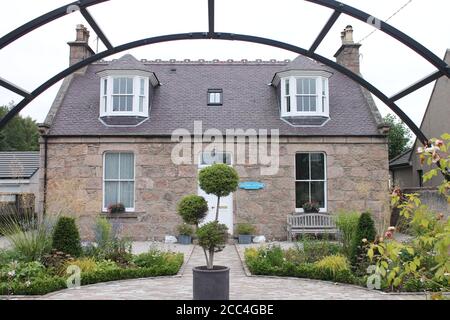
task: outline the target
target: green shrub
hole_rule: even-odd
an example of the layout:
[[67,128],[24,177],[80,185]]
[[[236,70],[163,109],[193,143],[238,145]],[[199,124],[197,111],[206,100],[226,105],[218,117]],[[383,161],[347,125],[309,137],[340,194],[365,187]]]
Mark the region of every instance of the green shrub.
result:
[[343,253],[349,258],[351,258],[352,250],[352,245],[354,241],[356,236],[356,232],[359,220],[360,213],[353,211],[350,212],[342,211],[337,214],[336,219],[336,224],[341,234],[341,239],[343,246]]
[[366,254],[363,245],[363,240],[370,242],[374,241],[376,237],[376,231],[374,223],[370,213],[364,211],[359,218],[357,227],[354,239],[352,244],[351,257],[351,262],[355,267],[358,262],[358,258]]
[[[258,249],[254,248],[247,248],[244,254],[246,263],[251,273],[258,275],[285,276],[323,280],[353,284],[363,284],[363,279],[354,276],[348,266],[345,268],[338,264],[339,267],[334,267],[335,263],[328,262],[331,258],[319,263],[306,263],[296,264],[283,258],[283,253],[280,247],[275,246],[267,248],[263,247]],[[341,260],[346,258],[342,257],[337,260]],[[284,252],[285,257],[287,252]]]
[[177,206],[177,211],[180,215],[185,223],[194,225],[198,226],[199,223],[203,220],[206,215],[208,211],[208,205],[206,201],[203,197],[196,195],[187,195],[181,199]]
[[44,255],[42,259],[42,262],[49,272],[57,274],[58,272],[63,266],[67,261],[73,260],[72,256],[70,255],[57,250],[53,249],[51,253]]
[[247,223],[239,223],[241,224],[237,224],[236,228],[237,234],[242,235],[251,235],[255,233],[256,232],[256,228],[252,225]]
[[4,234],[11,245],[12,249],[21,260],[28,261],[39,261],[42,257],[42,256],[51,251],[52,236],[52,232],[54,224],[54,220],[52,216],[47,216],[39,220],[32,214],[19,218],[12,216],[4,217],[0,217],[2,221],[0,225],[0,233]]
[[185,223],[177,226],[178,234],[181,235],[191,236],[194,232],[193,227],[190,225]]
[[0,278],[1,282],[6,281],[10,281],[17,282],[31,280],[43,276],[45,273],[45,267],[41,263],[36,261],[28,262],[20,262],[14,261],[0,267]]
[[59,290],[66,289],[66,282],[64,278],[58,277],[51,277],[47,276],[42,278],[38,278],[32,281],[23,283],[22,282],[6,283],[0,283],[0,295],[42,295]]
[[174,263],[176,264],[179,259],[183,260],[183,254],[180,253],[164,252],[154,249],[152,249],[147,252],[138,255],[133,258],[133,261],[136,266],[144,268],[148,268],[157,266],[170,265]]
[[315,263],[316,267],[321,270],[331,273],[333,277],[337,275],[339,273],[345,271],[350,271],[349,262],[345,256],[339,255],[331,255],[333,256],[328,256]]
[[113,239],[112,226],[110,222],[104,217],[97,217],[95,223],[94,227],[95,241],[97,245],[99,248],[103,248],[107,246],[109,242]]
[[22,261],[23,259],[19,252],[18,252],[14,250],[9,250],[3,249],[5,250],[0,249],[0,266],[7,264],[10,262],[15,261]]
[[70,255],[76,257],[80,256],[82,252],[79,233],[74,218],[70,217],[59,217],[54,230],[53,237],[53,243],[52,245],[55,250],[61,251]]
[[205,253],[207,266],[208,269],[213,269],[213,265],[214,253],[223,250],[228,238],[228,229],[226,225],[218,223],[217,221],[213,221],[205,224],[197,230],[198,243],[203,249]]
[[297,243],[297,249],[303,252],[304,256],[305,262],[312,263],[317,261],[325,257],[330,255],[334,255],[342,252],[342,248],[339,244],[328,241],[320,240],[309,240],[305,237],[303,240]]
[[69,266],[74,265],[80,268],[80,271],[84,273],[85,272],[93,272],[98,270],[98,266],[96,261],[92,258],[84,257],[78,259],[72,260],[68,260],[59,270],[59,275],[64,276],[66,275],[66,271]]

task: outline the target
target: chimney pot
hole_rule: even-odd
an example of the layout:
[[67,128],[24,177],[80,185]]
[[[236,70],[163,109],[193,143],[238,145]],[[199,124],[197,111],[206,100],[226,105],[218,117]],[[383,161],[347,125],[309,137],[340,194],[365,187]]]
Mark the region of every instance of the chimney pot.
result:
[[354,42],[353,33],[353,28],[351,25],[347,25],[341,33],[342,45],[335,55],[336,61],[338,63],[357,74],[360,74],[360,56],[359,52],[360,44]]
[[77,24],[76,29],[76,40],[68,43],[70,50],[70,66],[81,61],[94,54],[94,51],[90,48],[88,43],[89,41],[90,32],[88,30],[83,24]]

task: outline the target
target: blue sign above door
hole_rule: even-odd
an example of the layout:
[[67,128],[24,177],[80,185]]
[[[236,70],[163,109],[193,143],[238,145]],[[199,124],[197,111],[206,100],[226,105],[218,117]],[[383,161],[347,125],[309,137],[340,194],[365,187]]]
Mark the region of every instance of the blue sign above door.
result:
[[240,189],[251,190],[257,190],[264,189],[266,184],[259,182],[247,181],[249,182],[243,182],[239,183],[239,187]]

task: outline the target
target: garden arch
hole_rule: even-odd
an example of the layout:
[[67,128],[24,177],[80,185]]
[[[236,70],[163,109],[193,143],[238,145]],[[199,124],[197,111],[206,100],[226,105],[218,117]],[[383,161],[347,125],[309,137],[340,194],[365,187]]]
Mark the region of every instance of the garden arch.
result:
[[[7,34],[0,39],[0,50],[21,37],[50,22],[77,11],[81,13],[107,49],[83,60],[58,73],[31,92],[27,91],[0,77],[0,86],[20,95],[24,98],[6,114],[0,121],[0,129],[4,127],[9,121],[38,96],[55,84],[66,77],[89,64],[109,56],[126,50],[157,43],[182,40],[199,39],[231,40],[257,43],[291,51],[308,57],[320,62],[344,74],[376,96],[392,110],[411,130],[422,143],[428,144],[428,139],[412,120],[397,106],[396,101],[410,94],[443,76],[450,78],[450,66],[421,44],[399,30],[369,14],[355,8],[334,0],[304,0],[328,8],[334,11],[309,49],[303,48],[290,44],[271,39],[242,34],[216,32],[214,20],[215,8],[215,0],[208,0],[208,31],[165,35],[142,39],[117,46],[113,46],[87,9],[95,5],[106,2],[111,0],[79,0],[60,7],[28,22]],[[375,86],[347,68],[315,52],[342,13],[350,16],[375,27],[414,51],[428,61],[436,68],[435,72],[394,95],[389,97]]]

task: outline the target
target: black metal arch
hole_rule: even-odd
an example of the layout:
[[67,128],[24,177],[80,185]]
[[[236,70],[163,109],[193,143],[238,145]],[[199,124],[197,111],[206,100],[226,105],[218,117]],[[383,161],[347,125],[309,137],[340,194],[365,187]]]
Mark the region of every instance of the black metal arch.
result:
[[[174,34],[154,37],[138,40],[114,47],[103,32],[89,12],[88,7],[110,0],[79,0],[65,5],[47,13],[27,23],[5,35],[0,40],[0,50],[26,34],[52,21],[60,18],[75,11],[80,11],[88,23],[105,45],[107,49],[73,65],[54,76],[30,93],[0,77],[0,85],[24,97],[21,101],[6,114],[0,121],[0,129],[34,99],[59,81],[89,64],[109,56],[126,50],[157,43],[181,40],[200,39],[235,40],[261,44],[291,51],[309,57],[326,65],[344,74],[365,88],[377,97],[404,121],[422,143],[428,144],[427,138],[409,117],[397,106],[396,101],[410,94],[443,76],[450,77],[450,66],[425,47],[410,37],[388,24],[362,11],[337,1],[331,0],[304,0],[335,10],[309,49],[307,49],[271,39],[241,34],[215,32],[214,27],[214,0],[208,0],[208,32],[201,32]],[[414,51],[435,66],[437,71],[393,96],[389,97],[359,75],[329,59],[315,53],[317,49],[341,14],[345,14],[376,27],[381,31],[394,38]]]

